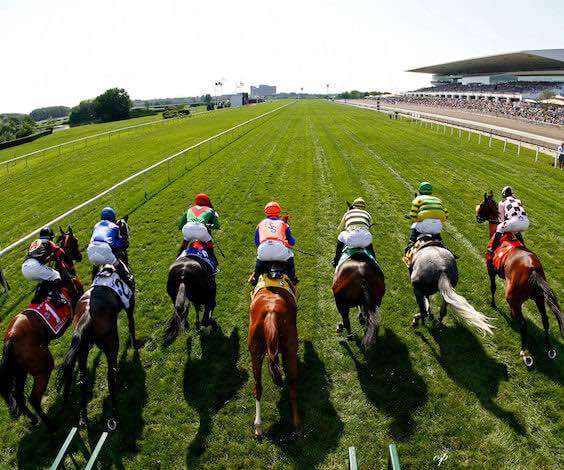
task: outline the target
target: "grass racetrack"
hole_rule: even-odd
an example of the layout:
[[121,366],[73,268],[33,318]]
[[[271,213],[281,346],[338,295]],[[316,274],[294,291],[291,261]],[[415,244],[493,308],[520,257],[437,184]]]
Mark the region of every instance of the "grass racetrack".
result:
[[[530,214],[531,228],[524,236],[528,246],[539,255],[550,284],[564,305],[562,173],[535,159],[532,151],[502,153],[502,144],[461,140],[370,111],[319,101],[301,101],[288,106],[230,144],[169,180],[156,181],[147,201],[125,191],[70,219],[84,248],[98,210],[106,202],[115,203],[119,213],[130,212],[131,237],[130,260],[137,282],[136,334],[145,342],[138,357],[126,347],[127,329],[124,313],[120,319],[119,401],[122,418],[118,444],[125,468],[204,468],[279,469],[344,468],[348,446],[357,446],[362,469],[385,468],[387,444],[396,441],[403,469],[437,468],[438,459],[445,456],[440,469],[555,469],[564,467],[564,345],[553,316],[549,322],[558,358],[551,362],[544,353],[541,318],[531,301],[525,310],[535,368],[528,372],[519,357],[519,337],[499,288],[497,312],[488,305],[489,289],[483,256],[488,226],[476,224],[473,210],[486,190],[493,189],[498,199],[501,188],[510,183]],[[275,107],[275,103],[143,131],[111,143],[77,150],[50,166],[42,164],[2,177],[2,199],[6,201],[1,218],[2,246],[130,174],[215,133]],[[254,399],[246,339],[250,296],[246,281],[254,263],[254,229],[265,202],[276,199],[290,215],[290,223],[299,248],[318,254],[315,258],[296,253],[297,272],[301,280],[301,296],[298,303],[299,365],[298,401],[303,427],[300,437],[292,437],[287,392],[273,385],[264,367],[263,421],[266,439],[260,444],[253,440]],[[460,282],[456,290],[495,321],[495,336],[485,338],[461,324],[450,307],[443,327],[410,327],[416,304],[401,256],[408,237],[407,215],[415,186],[422,180],[431,181],[451,214],[445,241],[459,257]],[[175,222],[200,190],[210,194],[223,224],[215,236],[225,254],[218,277],[218,305],[214,315],[222,331],[198,337],[192,329],[183,333],[167,351],[162,348],[163,328],[173,310],[165,291],[167,270],[176,255],[181,236]],[[374,220],[374,246],[387,280],[378,342],[368,355],[334,332],[339,318],[330,291],[336,230],[347,200],[362,195]],[[78,386],[65,404],[57,390],[53,374],[43,405],[62,427],[52,436],[42,424],[31,429],[27,418],[10,421],[5,403],[0,404],[0,468],[48,468],[78,413]],[[0,294],[0,318],[3,330],[30,298],[32,286],[18,274],[24,248],[1,261],[13,288],[9,294]],[[90,354],[89,368],[96,371],[88,413],[93,423],[88,438],[94,442],[105,426],[104,412],[109,410],[105,359],[95,347]],[[50,345],[58,367],[71,338],[69,332]],[[86,284],[89,278],[90,265],[85,257],[78,270]],[[355,313],[351,312],[354,330],[361,333]]]

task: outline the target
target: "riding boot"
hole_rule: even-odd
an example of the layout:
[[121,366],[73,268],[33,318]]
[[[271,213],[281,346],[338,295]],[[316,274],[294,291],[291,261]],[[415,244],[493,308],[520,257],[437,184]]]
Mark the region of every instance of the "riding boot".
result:
[[98,274],[100,269],[99,266],[93,265],[92,268],[92,283]]
[[374,258],[375,260],[376,258],[375,252],[373,246],[373,245],[371,242],[370,245],[367,246],[366,249]]
[[490,247],[486,250],[491,254],[493,254],[498,247],[500,243],[501,238],[503,234],[501,232],[497,232],[496,230],[494,237],[491,247]]
[[133,276],[126,266],[122,261],[120,261],[115,265],[114,266],[115,268],[117,273],[124,282],[133,290],[134,288],[134,280]]
[[50,293],[51,303],[53,307],[58,308],[68,304],[68,302],[62,295],[61,291],[62,287],[62,283],[61,278],[57,280],[48,282],[48,286]]
[[249,282],[254,288],[257,284],[259,277],[263,272],[265,264],[264,262],[258,259],[257,258],[255,265],[255,269],[253,275]]
[[523,246],[525,245],[523,237],[521,232],[515,232],[514,234],[517,239],[523,244]]
[[214,247],[207,247],[209,248],[204,248],[204,249],[208,255],[208,257],[215,267],[214,271],[214,275],[215,274],[219,272],[218,265],[219,263],[214,251]]
[[410,236],[409,241],[404,251],[405,255],[411,248],[415,243],[420,234],[415,228],[412,228],[410,232]]
[[295,261],[293,256],[287,260],[287,268],[289,277],[291,282],[295,285],[299,284],[299,280],[296,275],[295,270]]
[[334,259],[332,263],[333,267],[337,267],[337,266],[342,255],[343,250],[345,245],[344,243],[338,240],[337,242],[335,255]]
[[49,281],[41,281],[36,287],[33,298],[32,299],[30,303],[35,304],[39,304],[45,299],[48,294],[49,289],[48,282]]

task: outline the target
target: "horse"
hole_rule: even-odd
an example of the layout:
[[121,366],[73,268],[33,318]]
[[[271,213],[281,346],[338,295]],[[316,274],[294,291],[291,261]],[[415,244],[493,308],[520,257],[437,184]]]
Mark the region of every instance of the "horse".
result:
[[[14,418],[23,413],[30,418],[32,425],[38,424],[37,416],[30,411],[25,402],[24,391],[27,375],[31,374],[34,380],[29,400],[36,413],[45,424],[49,431],[55,431],[55,426],[42,409],[41,400],[47,388],[50,376],[54,367],[54,360],[48,346],[51,341],[63,335],[70,322],[63,326],[56,336],[36,311],[26,308],[23,312],[18,314],[10,323],[5,333],[3,348],[3,356],[0,368],[0,392],[8,405],[11,414]],[[76,304],[84,289],[74,269],[73,261],[81,261],[82,257],[77,239],[69,225],[67,233],[60,228],[61,234],[57,241],[65,252],[64,257],[56,262],[55,269],[61,274],[62,282],[62,295],[71,301],[71,312],[75,311]]]
[[424,246],[415,253],[412,259],[410,277],[414,294],[419,308],[419,313],[414,316],[412,326],[416,327],[421,319],[422,324],[428,316],[431,321],[435,321],[430,304],[430,296],[438,292],[441,292],[442,300],[438,321],[441,323],[447,311],[447,305],[450,304],[458,314],[469,324],[483,332],[492,334],[492,327],[488,321],[488,317],[479,312],[462,296],[454,290],[458,282],[458,271],[455,257],[449,250],[441,246],[432,245]]
[[353,255],[338,266],[333,278],[332,290],[337,308],[342,318],[343,323],[338,325],[338,332],[342,331],[343,327],[347,330],[349,340],[353,338],[349,316],[349,308],[359,307],[359,320],[365,331],[361,344],[366,352],[373,345],[377,337],[380,321],[380,315],[379,310],[385,291],[384,275],[380,267],[377,263],[370,261],[367,255],[359,253]]
[[[554,315],[558,323],[561,335],[564,336],[564,318],[554,292],[547,283],[542,265],[536,254],[522,246],[511,248],[501,261],[501,267],[499,272],[490,260],[486,262],[488,274],[490,280],[491,300],[491,307],[497,308],[495,300],[496,286],[496,275],[505,280],[505,298],[510,308],[512,319],[520,325],[521,347],[520,356],[527,367],[533,367],[534,360],[527,347],[527,324],[522,312],[522,305],[526,300],[533,299],[540,313],[544,330],[545,349],[549,359],[555,359],[557,354],[550,341],[549,328],[549,321],[546,311],[546,303]],[[479,224],[488,220],[490,239],[495,233],[499,217],[498,208],[490,191],[489,195],[485,193],[483,201],[476,207],[476,219]],[[502,241],[501,248],[506,242]]]
[[211,269],[206,262],[194,256],[181,256],[169,267],[167,286],[167,291],[174,305],[174,312],[168,323],[164,337],[164,346],[169,347],[177,337],[181,327],[185,328],[187,324],[187,317],[190,303],[194,304],[196,312],[195,326],[196,332],[200,333],[200,308],[204,305],[204,312],[202,322],[204,327],[217,328],[217,324],[211,316],[216,305],[216,281]]
[[297,354],[298,346],[297,323],[297,306],[295,298],[290,292],[280,287],[265,287],[255,292],[250,305],[250,319],[248,341],[248,348],[251,356],[253,373],[255,384],[253,391],[256,407],[256,413],[254,422],[256,439],[260,441],[263,435],[261,412],[262,382],[262,364],[264,357],[268,355],[269,372],[275,384],[279,386],[283,384],[282,372],[279,366],[278,357],[281,353],[288,385],[294,431],[298,432],[300,425],[297,402],[297,387],[298,367]]
[[[135,333],[134,311],[135,307],[134,286],[132,286],[129,307],[125,308],[118,294],[110,287],[103,285],[93,285],[80,299],[78,304],[76,321],[72,339],[59,371],[59,385],[64,385],[64,394],[65,400],[69,396],[74,367],[78,358],[81,384],[81,413],[79,425],[83,426],[88,424],[87,404],[88,406],[87,363],[89,351],[94,343],[104,352],[108,363],[107,378],[112,410],[112,417],[108,419],[107,425],[110,430],[115,430],[119,422],[119,413],[117,405],[117,379],[117,361],[119,349],[119,335],[117,322],[118,314],[124,308],[127,314],[130,340],[132,346],[138,353],[138,346]],[[120,229],[120,235],[125,238],[127,247],[129,228],[126,217],[116,222]],[[119,255],[122,261],[127,260],[127,248]],[[105,271],[109,267],[102,267],[101,272]]]

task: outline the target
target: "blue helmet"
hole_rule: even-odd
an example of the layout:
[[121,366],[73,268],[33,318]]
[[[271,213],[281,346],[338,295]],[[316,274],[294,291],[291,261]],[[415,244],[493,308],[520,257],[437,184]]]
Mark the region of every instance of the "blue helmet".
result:
[[104,220],[115,221],[116,219],[116,214],[115,210],[111,207],[105,207],[101,212],[101,219]]

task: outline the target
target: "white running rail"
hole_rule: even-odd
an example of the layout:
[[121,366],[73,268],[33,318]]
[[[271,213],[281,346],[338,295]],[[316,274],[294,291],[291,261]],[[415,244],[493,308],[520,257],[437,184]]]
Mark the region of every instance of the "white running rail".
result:
[[39,233],[42,227],[53,225],[57,223],[83,208],[89,205],[118,188],[141,176],[187,152],[205,144],[219,137],[244,126],[250,123],[280,110],[295,102],[291,102],[262,114],[221,132],[180,151],[134,174],[115,184],[109,188],[94,196],[82,203],[69,210],[24,236],[15,242],[0,250],[0,258],[22,244],[32,237]]

